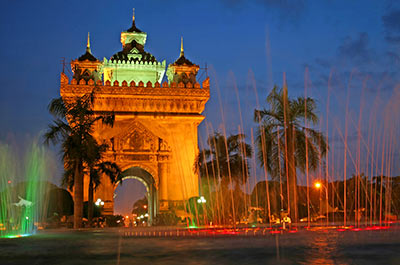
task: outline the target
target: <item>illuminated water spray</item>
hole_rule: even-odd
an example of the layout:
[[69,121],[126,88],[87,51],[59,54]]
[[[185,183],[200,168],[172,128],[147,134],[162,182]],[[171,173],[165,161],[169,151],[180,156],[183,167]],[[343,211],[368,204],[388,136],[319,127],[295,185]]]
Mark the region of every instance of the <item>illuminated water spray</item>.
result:
[[29,235],[35,232],[46,216],[46,202],[47,188],[49,187],[48,182],[44,181],[48,179],[46,160],[46,154],[44,148],[39,146],[35,140],[28,148],[24,156],[20,158],[17,155],[14,148],[7,144],[0,142],[0,237],[19,237]]

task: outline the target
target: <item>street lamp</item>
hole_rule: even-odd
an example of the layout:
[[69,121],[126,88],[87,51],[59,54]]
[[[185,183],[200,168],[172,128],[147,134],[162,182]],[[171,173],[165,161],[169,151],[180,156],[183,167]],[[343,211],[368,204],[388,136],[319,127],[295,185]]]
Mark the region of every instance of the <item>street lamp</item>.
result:
[[99,197],[95,203],[96,206],[104,206],[104,201],[102,201]]
[[320,213],[318,214],[322,215],[322,203],[321,190],[321,186],[322,186],[321,182],[317,181],[317,183],[316,181],[314,185],[319,191],[319,211]]
[[318,182],[315,182],[314,186],[318,189],[320,189],[322,184],[321,183],[317,181]]
[[202,196],[196,201],[200,204],[202,204],[206,203],[206,198],[205,200],[204,196]]
[[319,207],[320,215],[322,215],[322,199],[321,188],[323,187],[325,189],[326,195],[326,216],[327,214],[326,219],[328,223],[328,191],[326,186],[320,181],[316,181],[313,186],[319,190]]

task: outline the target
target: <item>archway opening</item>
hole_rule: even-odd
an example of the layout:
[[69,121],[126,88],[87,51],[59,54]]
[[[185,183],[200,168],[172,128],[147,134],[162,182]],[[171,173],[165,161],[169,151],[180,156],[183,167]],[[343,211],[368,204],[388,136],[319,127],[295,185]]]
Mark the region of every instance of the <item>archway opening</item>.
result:
[[[147,223],[149,214],[148,209],[148,200],[149,194],[148,189],[144,183],[138,179],[133,177],[127,177],[123,179],[122,183],[119,183],[114,192],[114,214],[124,216],[125,226],[132,226],[143,225]],[[141,204],[141,209],[133,209],[140,204]]]
[[140,167],[132,167],[122,172],[123,176],[122,183],[117,183],[115,187],[114,196],[114,214],[120,214],[124,216],[125,226],[146,225],[152,225],[158,210],[158,196],[153,176],[147,171]]

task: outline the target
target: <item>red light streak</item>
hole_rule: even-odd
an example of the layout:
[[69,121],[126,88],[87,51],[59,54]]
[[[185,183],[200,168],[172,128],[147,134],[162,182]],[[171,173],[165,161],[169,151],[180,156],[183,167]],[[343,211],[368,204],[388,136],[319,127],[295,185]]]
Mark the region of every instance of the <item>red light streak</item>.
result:
[[270,231],[271,234],[281,234],[281,231],[277,230],[273,230],[275,231]]

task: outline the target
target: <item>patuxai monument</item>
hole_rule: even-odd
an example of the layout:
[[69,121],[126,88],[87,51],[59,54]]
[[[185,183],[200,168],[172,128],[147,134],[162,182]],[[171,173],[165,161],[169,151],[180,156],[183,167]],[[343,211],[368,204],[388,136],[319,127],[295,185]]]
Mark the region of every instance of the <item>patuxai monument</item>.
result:
[[[145,50],[147,34],[137,27],[133,16],[132,26],[121,33],[122,50],[101,61],[92,54],[88,37],[86,53],[71,62],[73,77],[70,81],[65,73],[61,74],[60,92],[63,99],[69,101],[88,93],[94,93],[94,111],[100,114],[115,113],[115,122],[112,128],[98,124],[94,133],[99,142],[107,143],[109,147],[105,159],[117,163],[122,170],[124,178],[134,178],[140,180],[146,187],[149,206],[150,221],[160,212],[181,207],[187,199],[199,195],[199,178],[193,167],[198,151],[198,127],[204,118],[201,114],[209,97],[209,80],[208,76],[200,85],[197,79],[199,66],[185,58],[182,41],[179,58],[174,62],[167,65],[165,60],[159,61],[150,53]],[[94,196],[95,200],[99,198],[105,202],[102,214],[114,214],[114,192],[119,183],[111,184],[109,179],[104,177]],[[88,185],[89,177],[85,176],[85,188]],[[85,189],[84,200],[88,198],[87,189]]]

